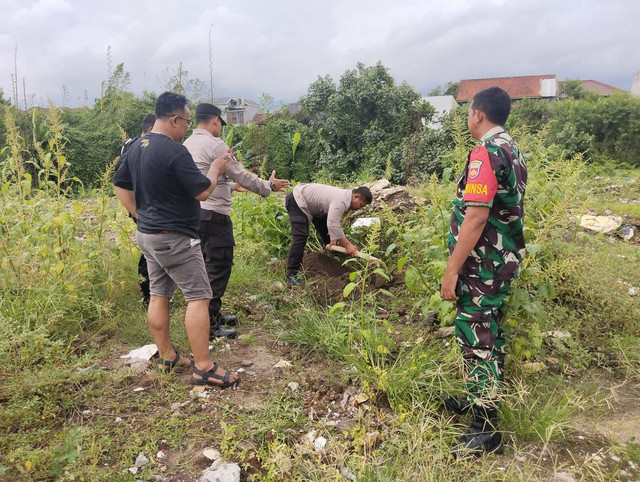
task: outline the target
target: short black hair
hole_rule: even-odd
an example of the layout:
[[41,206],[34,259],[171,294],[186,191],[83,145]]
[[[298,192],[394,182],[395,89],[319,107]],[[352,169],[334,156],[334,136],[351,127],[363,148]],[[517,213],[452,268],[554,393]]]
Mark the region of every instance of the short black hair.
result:
[[475,94],[471,105],[471,109],[483,112],[489,121],[498,125],[504,125],[509,117],[511,106],[511,99],[508,93],[504,90],[498,87],[491,87],[486,89],[482,90]]
[[370,189],[364,186],[362,186],[355,189],[353,189],[352,193],[357,195],[362,199],[366,201],[366,204],[371,204],[373,198]]
[[210,119],[214,117],[218,117],[218,116],[211,114],[196,114],[196,120],[197,124],[206,123],[208,123]]
[[156,117],[169,116],[183,113],[188,101],[185,96],[171,92],[163,92],[157,99],[155,109]]
[[152,128],[156,120],[156,116],[153,114],[147,114],[144,118],[142,122],[142,132],[146,132],[151,128]]

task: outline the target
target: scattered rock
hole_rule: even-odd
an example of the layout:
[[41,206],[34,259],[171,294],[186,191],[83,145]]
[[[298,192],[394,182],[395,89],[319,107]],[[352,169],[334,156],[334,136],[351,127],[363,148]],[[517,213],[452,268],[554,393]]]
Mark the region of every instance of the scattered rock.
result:
[[163,451],[158,451],[156,455],[156,458],[159,459],[163,459],[167,456],[166,455]]
[[119,423],[123,421],[124,420],[120,417],[116,417],[115,420],[115,421]]
[[[212,466],[205,470],[199,480],[199,482],[240,482],[240,476],[241,468],[236,464],[228,464],[230,463],[217,464],[213,463]],[[215,468],[211,468],[214,466],[215,464]]]
[[628,225],[625,225],[621,228],[620,233],[622,237],[625,241],[629,241],[630,240],[634,237],[638,228],[636,226],[630,225],[626,224]]
[[137,467],[141,467],[145,465],[149,462],[149,460],[143,453],[139,453],[139,454],[137,457],[134,465]]
[[296,382],[291,382],[286,386],[293,391],[297,391],[299,387],[299,384]]
[[337,422],[336,426],[336,430],[341,433],[348,432],[346,433],[351,432],[351,431],[355,426],[356,428],[357,423],[354,419],[348,418],[342,418]]
[[346,466],[341,469],[341,475],[347,479],[352,481],[356,480],[356,478],[347,466],[346,468]]
[[131,467],[127,469],[134,475],[136,475],[139,469],[137,468],[139,467]]
[[368,395],[362,392],[361,392],[354,398],[353,405],[356,407],[368,401],[369,399]]
[[284,284],[282,282],[278,281],[276,282],[274,282],[269,288],[270,291],[273,292],[279,292],[284,290],[285,288]]
[[191,402],[189,399],[188,401],[182,402],[176,402],[171,404],[170,409],[173,412],[191,403]]
[[215,449],[211,448],[207,448],[203,450],[202,455],[209,460],[213,461],[217,460],[221,458],[221,455],[219,451]]
[[364,186],[369,187],[370,191],[375,195],[376,194],[382,190],[388,187],[390,184],[389,180],[385,179],[381,179],[372,183],[368,183]]
[[240,362],[241,366],[246,368],[249,367],[253,366],[254,362],[250,360],[244,360]]
[[440,328],[436,332],[435,336],[440,339],[444,338],[448,338],[454,335],[455,333],[455,326],[448,326]]
[[550,482],[576,482],[574,477],[568,473],[564,472],[557,472],[555,473],[554,473],[550,480],[552,481]]

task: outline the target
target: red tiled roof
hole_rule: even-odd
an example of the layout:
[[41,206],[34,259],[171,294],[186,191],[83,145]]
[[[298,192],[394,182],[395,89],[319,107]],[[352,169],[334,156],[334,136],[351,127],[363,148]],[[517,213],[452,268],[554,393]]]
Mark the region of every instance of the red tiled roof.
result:
[[603,95],[609,95],[615,91],[623,91],[623,90],[607,84],[594,80],[582,80],[581,84],[584,90],[597,93]]
[[512,99],[519,99],[529,97],[541,97],[540,91],[542,79],[557,79],[555,74],[541,75],[510,77],[461,80],[458,95],[456,101],[471,101],[476,93],[484,89],[491,87],[499,87],[505,90],[509,94]]

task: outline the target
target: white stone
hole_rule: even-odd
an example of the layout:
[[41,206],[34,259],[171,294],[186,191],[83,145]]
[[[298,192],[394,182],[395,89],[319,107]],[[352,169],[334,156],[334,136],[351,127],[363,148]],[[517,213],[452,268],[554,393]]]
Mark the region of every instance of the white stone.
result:
[[367,185],[371,191],[373,195],[374,194],[388,187],[390,184],[389,180],[385,179],[381,179]]
[[231,464],[225,463],[220,465],[213,471],[211,467],[205,470],[199,480],[199,482],[240,482],[240,476],[241,468],[236,464]]
[[208,449],[203,450],[202,454],[208,459],[212,461],[214,461],[221,458],[221,455],[219,451],[215,449],[211,448],[206,448]]
[[298,390],[299,386],[300,385],[296,382],[291,382],[286,386],[293,391],[294,391]]
[[119,423],[123,421],[124,420],[120,417],[116,417],[115,420],[115,421]]
[[162,451],[158,451],[156,455],[156,458],[160,459],[164,459],[166,456],[164,452]]

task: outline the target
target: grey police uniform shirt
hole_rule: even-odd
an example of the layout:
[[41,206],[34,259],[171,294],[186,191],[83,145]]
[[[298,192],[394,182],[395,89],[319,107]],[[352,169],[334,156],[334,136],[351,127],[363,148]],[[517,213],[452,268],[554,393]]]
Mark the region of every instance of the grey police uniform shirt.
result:
[[[231,208],[231,198],[233,190],[233,181],[250,191],[265,197],[271,193],[270,182],[262,179],[245,169],[243,165],[237,160],[229,160],[227,164],[227,170],[225,174],[218,176],[216,187],[206,200],[201,202],[201,208],[229,216]],[[205,129],[196,128],[184,144],[192,156],[198,168],[205,176],[214,160],[228,153],[229,148],[224,141],[215,137]]]
[[339,188],[321,184],[298,184],[293,191],[294,198],[299,207],[307,216],[310,221],[314,217],[318,218],[327,217],[327,227],[331,240],[336,240],[346,238],[342,226],[342,216],[350,209],[351,205],[352,190]]

